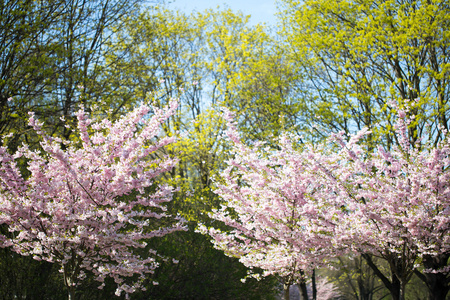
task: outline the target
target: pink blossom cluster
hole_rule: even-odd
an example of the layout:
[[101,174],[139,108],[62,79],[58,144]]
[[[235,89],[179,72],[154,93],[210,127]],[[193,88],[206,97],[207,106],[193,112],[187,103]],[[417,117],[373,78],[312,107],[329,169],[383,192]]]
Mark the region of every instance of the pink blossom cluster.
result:
[[[419,264],[423,256],[434,256],[450,252],[450,171],[450,139],[448,135],[438,146],[423,142],[414,146],[408,142],[405,112],[400,109],[396,129],[398,145],[389,150],[380,146],[373,152],[360,142],[370,131],[365,129],[347,139],[343,133],[331,136],[325,143],[318,145],[302,145],[297,137],[287,134],[280,138],[276,149],[267,147],[262,142],[249,146],[243,143],[233,120],[233,114],[226,110],[224,115],[228,122],[227,137],[232,141],[234,157],[228,161],[228,168],[222,172],[215,191],[224,201],[224,205],[210,214],[212,218],[223,222],[227,227],[208,228],[202,225],[198,230],[210,235],[216,248],[224,251],[227,255],[239,257],[246,266],[263,268],[264,275],[273,274],[296,277],[301,269],[307,272],[313,268],[323,266],[337,256],[346,253],[374,254],[391,262],[401,261],[402,274],[396,274],[400,278],[407,278]],[[441,272],[447,270],[448,266],[442,266]]]
[[[1,245],[12,249],[19,254],[32,256],[36,259],[60,264],[66,286],[71,287],[77,285],[85,277],[84,270],[91,271],[100,283],[108,276],[112,277],[119,286],[115,294],[131,293],[140,287],[145,274],[152,273],[157,266],[154,250],[143,258],[133,252],[134,248],[146,248],[146,240],[153,237],[159,237],[184,228],[182,220],[174,221],[173,226],[159,227],[157,219],[171,217],[165,213],[164,203],[172,199],[173,188],[166,186],[154,186],[154,179],[173,168],[178,161],[164,154],[163,147],[174,141],[171,137],[158,138],[161,123],[174,113],[178,103],[174,100],[166,109],[160,109],[142,105],[113,123],[106,119],[96,122],[90,119],[82,109],[76,113],[78,120],[78,140],[66,141],[46,135],[40,122],[31,113],[29,123],[42,139],[41,150],[31,150],[24,144],[15,154],[9,154],[5,147],[0,147],[0,223],[6,224],[10,233],[1,237]],[[18,158],[25,158],[29,175],[26,179],[21,173],[17,163]],[[136,275],[142,279],[129,286],[122,278]],[[153,110],[152,118],[146,117]]]

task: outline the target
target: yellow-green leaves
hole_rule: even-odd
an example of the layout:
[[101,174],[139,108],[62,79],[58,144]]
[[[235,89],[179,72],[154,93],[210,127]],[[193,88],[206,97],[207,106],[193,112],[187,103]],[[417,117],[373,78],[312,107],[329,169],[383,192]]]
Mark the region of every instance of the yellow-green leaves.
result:
[[447,54],[450,43],[448,31],[450,21],[450,13],[447,1],[374,1],[364,0],[360,1],[346,0],[340,1],[308,0],[300,2],[288,0],[283,0],[281,17],[284,25],[279,34],[286,37],[286,44],[292,56],[301,63],[300,68],[308,74],[309,92],[317,96],[320,102],[332,103],[331,108],[340,108],[332,113],[337,121],[321,122],[325,127],[331,130],[353,131],[368,125],[375,133],[371,138],[378,135],[385,136],[389,145],[390,135],[388,127],[392,120],[385,112],[386,108],[393,109],[388,103],[393,100],[402,103],[405,98],[413,103],[411,112],[418,116],[411,124],[411,140],[415,141],[418,137],[415,132],[428,121],[438,123],[447,128],[447,117],[443,111],[447,110],[449,91],[444,88],[449,80],[448,67],[449,59]]
[[172,145],[170,151],[177,154],[180,160],[179,164],[171,178],[167,178],[170,182],[176,185],[180,190],[177,194],[178,199],[175,204],[177,210],[189,221],[200,221],[204,222],[209,219],[207,217],[207,212],[219,205],[218,197],[212,192],[212,185],[214,178],[224,167],[224,161],[227,156],[226,149],[226,144],[221,137],[224,128],[224,122],[220,116],[220,112],[212,109],[208,109],[194,119],[187,117],[183,122],[178,141]]

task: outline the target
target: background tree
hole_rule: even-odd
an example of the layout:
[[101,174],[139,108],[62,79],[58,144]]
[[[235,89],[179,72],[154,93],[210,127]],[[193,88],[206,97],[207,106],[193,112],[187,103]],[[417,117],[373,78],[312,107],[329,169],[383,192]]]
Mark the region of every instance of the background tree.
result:
[[288,50],[280,44],[279,38],[269,34],[269,29],[259,26],[259,32],[253,33],[259,37],[243,45],[248,57],[245,62],[240,64],[240,68],[231,77],[231,92],[233,96],[223,102],[229,108],[240,112],[238,122],[243,138],[253,140],[264,140],[269,141],[278,136],[284,131],[299,132],[309,128],[312,124],[304,116],[306,110],[304,100],[307,93],[307,87],[303,82],[303,76],[296,71],[295,62],[288,54]]
[[[65,1],[19,1],[0,1],[0,8],[0,58],[0,102],[1,108],[0,133],[18,132],[25,126],[19,122],[24,116],[24,111],[39,103],[29,103],[34,99],[46,92],[46,85],[55,77],[49,65],[49,56],[55,53],[58,46],[53,36],[47,34],[60,19],[63,13],[65,5]],[[23,124],[27,120],[21,120]]]
[[442,134],[437,134],[438,125],[448,129],[449,69],[448,49],[450,44],[449,27],[449,6],[447,1],[375,1],[371,0],[355,1],[326,1],[318,0],[298,1],[282,0],[280,4],[283,26],[279,32],[285,39],[284,45],[297,63],[296,68],[304,77],[310,94],[305,112],[310,116],[321,116],[314,121],[323,127],[316,133],[325,136],[329,133],[344,130],[347,134],[366,127],[371,128],[372,134],[366,137],[369,142],[382,137],[382,142],[389,147],[397,142],[392,130],[396,113],[394,108],[389,105],[389,100],[408,99],[414,103],[410,113],[416,116],[416,120],[410,124],[409,134],[412,142],[423,136],[426,122],[432,123],[433,129],[430,133],[438,140],[442,138]]
[[53,131],[61,130],[61,134],[65,137],[70,136],[71,131],[63,126],[58,117],[64,116],[66,120],[74,122],[73,114],[81,102],[88,108],[104,90],[92,83],[98,82],[99,66],[104,64],[103,57],[106,44],[113,34],[111,26],[118,23],[121,18],[136,11],[141,1],[94,1],[66,0],[68,1],[9,1],[0,3],[1,21],[0,25],[2,33],[0,42],[1,64],[0,101],[2,115],[1,120],[0,133],[14,132],[14,138],[9,141],[14,142],[26,133],[27,111],[33,111],[47,120],[48,127],[52,124]]

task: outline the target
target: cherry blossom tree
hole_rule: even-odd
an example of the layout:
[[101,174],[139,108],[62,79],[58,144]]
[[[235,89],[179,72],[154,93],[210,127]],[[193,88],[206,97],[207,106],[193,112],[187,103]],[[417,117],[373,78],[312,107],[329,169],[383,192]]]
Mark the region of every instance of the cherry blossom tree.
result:
[[[31,150],[24,144],[15,154],[10,154],[5,147],[0,147],[0,222],[6,225],[10,234],[1,237],[1,246],[10,248],[21,255],[31,255],[36,259],[60,264],[70,299],[74,299],[75,288],[85,278],[85,271],[90,271],[101,284],[99,288],[104,287],[104,280],[107,276],[112,277],[118,286],[115,294],[129,294],[141,287],[145,274],[152,273],[158,265],[156,251],[152,250],[144,257],[134,254],[133,249],[146,247],[146,240],[155,237],[160,237],[175,231],[184,230],[183,221],[179,218],[171,219],[165,212],[164,203],[171,200],[173,188],[166,186],[156,186],[153,181],[162,174],[172,169],[177,160],[164,154],[163,147],[175,140],[170,137],[159,138],[159,126],[176,110],[177,102],[173,101],[169,106],[163,109],[142,105],[113,123],[107,120],[93,121],[81,108],[76,114],[78,121],[78,138],[71,141],[64,140],[46,135],[42,125],[31,112],[29,123],[41,138],[41,150]],[[27,171],[22,173],[16,161],[25,158]],[[133,283],[128,284],[123,277],[132,277]],[[153,116],[147,116],[153,109]]]
[[[215,228],[198,227],[201,232],[211,235],[215,247],[222,250],[228,255],[238,257],[243,264],[251,268],[255,267],[263,269],[263,276],[276,274],[285,279],[285,298],[289,300],[289,285],[299,282],[303,296],[306,300],[306,278],[316,267],[324,265],[330,257],[342,254],[346,248],[332,245],[337,224],[331,220],[342,213],[338,205],[324,201],[320,195],[327,192],[322,189],[323,183],[313,176],[317,164],[311,164],[309,157],[300,155],[290,137],[285,136],[280,139],[279,150],[275,150],[265,147],[263,143],[258,143],[249,148],[240,140],[231,112],[225,111],[225,117],[228,121],[228,129],[226,133],[233,143],[234,158],[227,162],[229,166],[221,175],[221,179],[217,184],[216,192],[225,202],[222,208],[213,212],[211,217],[224,223],[233,230],[223,230]],[[253,274],[255,278],[261,274]]]
[[[444,138],[438,145],[420,139],[414,144],[410,144],[408,136],[408,124],[415,116],[407,117],[408,109],[397,109],[398,118],[395,128],[398,144],[389,151],[380,146],[372,153],[357,144],[359,137],[370,132],[366,129],[346,143],[342,134],[335,135],[334,139],[340,147],[340,151],[336,154],[336,162],[332,168],[328,167],[330,181],[335,187],[335,194],[339,188],[342,192],[342,204],[348,212],[347,217],[340,221],[345,224],[339,228],[346,230],[338,234],[339,243],[345,244],[362,254],[377,275],[388,289],[394,299],[404,299],[406,285],[413,273],[422,274],[421,279],[428,285],[431,299],[444,299],[449,289],[449,271],[448,260],[450,253],[450,237],[449,233],[450,216],[450,137],[446,131],[442,130]],[[391,272],[390,281],[373,263],[369,254],[375,255],[388,261]],[[423,274],[418,268],[422,262]]]
[[[248,267],[258,267],[264,270],[263,275],[272,274],[301,278],[301,273],[323,265],[338,255],[360,253],[389,290],[394,299],[404,299],[406,285],[414,272],[422,274],[422,278],[429,287],[431,299],[443,299],[433,290],[440,290],[444,298],[448,290],[449,256],[450,174],[447,169],[450,164],[450,141],[448,135],[438,146],[420,140],[414,145],[409,143],[407,133],[408,120],[404,110],[398,109],[399,113],[396,128],[397,145],[389,151],[380,147],[372,151],[359,142],[371,131],[364,129],[347,140],[342,133],[333,135],[322,145],[301,145],[296,137],[288,135],[281,136],[277,149],[265,147],[262,142],[248,147],[241,141],[230,113],[226,112],[225,117],[230,121],[227,135],[233,143],[234,158],[228,162],[229,166],[222,174],[216,191],[223,199],[225,203],[222,208],[213,212],[210,217],[225,223],[229,229],[199,227],[201,231],[210,235],[216,248],[223,250],[226,254],[236,256]],[[371,259],[372,254],[385,259],[390,267],[390,276],[383,274]]]

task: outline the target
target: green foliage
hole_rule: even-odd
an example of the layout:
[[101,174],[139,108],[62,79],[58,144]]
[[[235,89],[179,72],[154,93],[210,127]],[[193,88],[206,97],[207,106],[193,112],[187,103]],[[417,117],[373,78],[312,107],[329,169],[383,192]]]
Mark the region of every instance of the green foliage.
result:
[[242,267],[238,260],[224,256],[221,252],[212,248],[207,237],[193,231],[197,225],[191,221],[188,232],[179,232],[169,238],[154,241],[153,247],[157,247],[160,253],[168,256],[177,258],[178,263],[166,262],[162,263],[147,283],[147,291],[133,295],[131,299],[258,299],[274,299],[276,283],[273,277],[261,281],[247,280],[244,284],[239,280],[246,276],[246,269]]
[[48,124],[49,130],[54,134],[70,137],[71,130],[63,126],[60,117],[74,123],[73,112],[82,104],[87,107],[93,105],[104,93],[104,89],[96,83],[100,75],[99,71],[104,62],[102,58],[107,41],[111,39],[111,26],[124,16],[135,11],[140,0],[127,1],[117,0],[104,2],[99,0],[82,1],[74,0],[62,0],[28,1],[14,0],[0,2],[0,86],[0,134],[12,133],[14,137],[10,140],[12,147],[20,141],[31,142],[27,129],[28,112],[33,111]]
[[411,112],[418,116],[410,125],[410,137],[413,142],[420,136],[426,122],[432,123],[435,128],[439,125],[448,128],[449,71],[450,61],[447,54],[450,44],[450,36],[448,32],[450,18],[448,1],[438,1],[336,1],[314,0],[300,1],[284,0],[281,5],[283,25],[279,34],[285,37],[285,44],[296,61],[298,70],[306,77],[309,88],[309,110],[322,119],[314,121],[324,127],[323,134],[333,131],[343,130],[349,133],[367,126],[375,133],[367,138],[370,144],[378,136],[383,137],[387,146],[397,142],[392,137],[392,115],[396,113],[388,100],[398,100],[410,102]]
[[59,280],[57,271],[58,267],[46,262],[38,262],[29,257],[25,257],[14,253],[8,249],[0,248],[0,299],[4,300],[15,299],[64,299],[67,297],[65,289]]
[[221,138],[224,123],[218,112],[212,110],[208,110],[189,122],[183,125],[180,137],[177,142],[172,145],[171,151],[178,154],[180,161],[171,179],[167,178],[170,182],[179,188],[178,199],[174,203],[174,211],[181,213],[183,217],[190,221],[203,222],[208,222],[207,212],[219,206],[220,201],[216,195],[212,192],[212,185],[214,178],[220,170],[224,168],[224,162],[227,156],[226,151],[226,145]]
[[300,112],[305,110],[304,95],[301,76],[293,71],[293,61],[286,55],[286,51],[276,45],[274,41],[268,39],[253,49],[250,57],[234,75],[232,79],[234,98],[229,99],[225,102],[227,106],[238,112],[238,122],[246,138],[253,140],[264,140],[268,141],[286,131],[296,131],[309,125],[304,124]]

